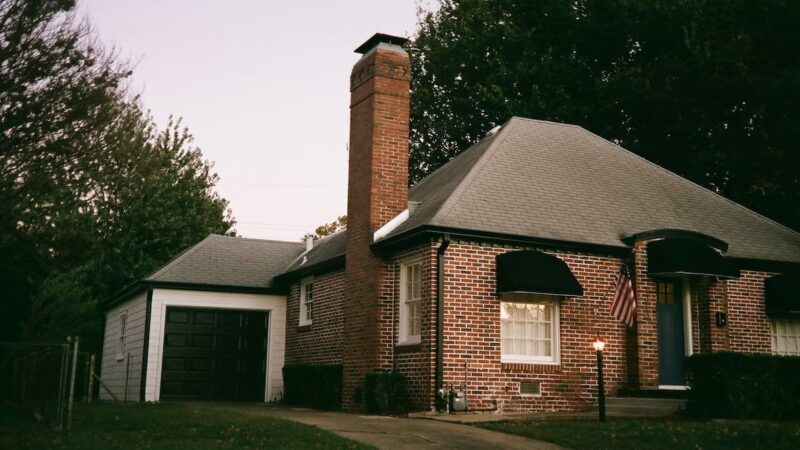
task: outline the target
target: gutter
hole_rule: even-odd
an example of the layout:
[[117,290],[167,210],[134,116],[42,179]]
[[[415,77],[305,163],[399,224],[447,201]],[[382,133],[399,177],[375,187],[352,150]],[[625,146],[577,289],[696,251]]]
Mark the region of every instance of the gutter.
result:
[[594,244],[569,241],[521,236],[437,226],[424,225],[381,240],[371,245],[372,251],[386,253],[418,243],[423,242],[447,235],[458,240],[493,243],[502,245],[527,246],[581,252],[586,252],[619,257],[626,256],[630,251],[630,247],[623,244],[618,246],[602,244]]
[[129,299],[134,295],[147,289],[151,290],[155,288],[183,290],[191,290],[211,292],[218,292],[239,293],[269,295],[287,295],[288,289],[281,287],[261,287],[211,284],[175,282],[166,281],[150,280],[145,279],[135,282],[124,289],[103,305],[104,311]]
[[437,250],[437,287],[436,310],[437,319],[436,322],[436,342],[435,365],[435,384],[436,406],[437,411],[441,412],[446,409],[446,394],[443,388],[443,342],[444,296],[444,259],[445,253],[451,242],[449,233],[445,233]]

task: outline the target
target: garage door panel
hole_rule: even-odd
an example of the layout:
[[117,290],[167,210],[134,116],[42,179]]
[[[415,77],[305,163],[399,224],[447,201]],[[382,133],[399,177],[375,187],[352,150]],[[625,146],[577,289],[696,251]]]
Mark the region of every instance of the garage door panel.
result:
[[240,336],[236,335],[221,335],[217,337],[217,348],[222,351],[235,350],[239,350],[241,340]]
[[188,369],[188,359],[183,357],[165,357],[163,361],[163,371],[179,371]]
[[239,328],[242,327],[242,323],[244,314],[240,312],[224,312],[219,314],[218,318],[220,326],[227,326]]
[[184,332],[176,333],[172,332],[166,334],[165,345],[166,348],[173,347],[186,347],[189,342],[189,336]]
[[172,310],[167,312],[166,322],[172,324],[189,323],[190,312],[185,310]]
[[263,400],[266,362],[267,314],[262,311],[228,310],[174,307],[167,307],[164,351],[162,369],[161,398],[165,400],[175,399],[196,400]]

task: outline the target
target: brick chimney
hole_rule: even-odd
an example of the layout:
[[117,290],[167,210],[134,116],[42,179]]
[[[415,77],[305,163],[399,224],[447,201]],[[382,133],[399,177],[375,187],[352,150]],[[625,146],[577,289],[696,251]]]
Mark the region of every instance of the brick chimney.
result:
[[377,33],[355,50],[362,56],[353,68],[350,81],[351,99],[348,198],[348,218],[346,252],[346,281],[344,311],[344,332],[343,355],[344,377],[342,401],[345,409],[363,409],[363,383],[365,374],[379,368],[391,368],[393,337],[390,333],[379,333],[378,323],[391,323],[392,298],[381,298],[380,289],[384,280],[391,281],[390,268],[369,249],[373,241],[373,233],[407,208],[408,194],[408,182],[410,59],[402,47],[407,39]]

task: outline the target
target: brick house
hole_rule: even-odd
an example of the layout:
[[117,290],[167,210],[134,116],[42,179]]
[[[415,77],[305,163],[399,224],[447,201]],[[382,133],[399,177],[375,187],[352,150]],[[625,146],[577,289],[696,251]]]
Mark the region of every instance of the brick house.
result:
[[[343,364],[343,407],[362,409],[364,375],[375,370],[396,370],[407,377],[415,409],[433,409],[439,388],[465,383],[469,409],[508,412],[584,409],[596,401],[595,355],[591,344],[598,335],[605,340],[607,392],[685,388],[684,357],[694,353],[721,352],[800,354],[800,304],[788,287],[800,269],[800,234],[711,192],[577,126],[514,117],[411,188],[407,187],[410,63],[401,38],[377,34],[356,50],[363,55],[352,70],[348,205],[348,229],[298,248],[288,267],[263,272],[285,300],[285,335],[280,341],[284,364]],[[629,262],[638,308],[635,324],[630,329],[609,314],[616,276],[625,262]]]

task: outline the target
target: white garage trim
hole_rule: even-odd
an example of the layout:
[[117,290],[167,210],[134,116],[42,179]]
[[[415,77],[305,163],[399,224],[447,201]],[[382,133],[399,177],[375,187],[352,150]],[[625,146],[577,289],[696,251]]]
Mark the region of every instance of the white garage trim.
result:
[[270,295],[199,291],[155,288],[152,295],[152,299],[145,394],[145,401],[159,401],[160,390],[164,333],[164,324],[166,316],[166,307],[171,306],[195,307],[223,309],[268,311],[268,328],[265,389],[264,402],[281,400],[283,390],[282,373],[285,343],[285,322],[286,296]]

